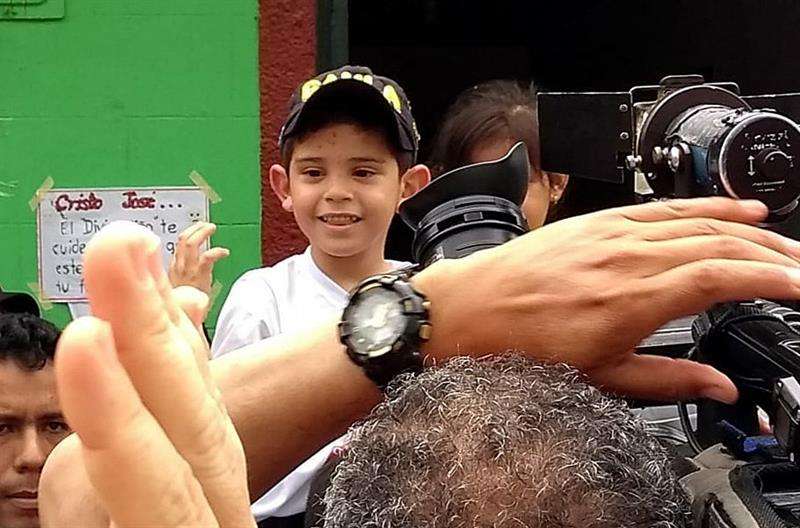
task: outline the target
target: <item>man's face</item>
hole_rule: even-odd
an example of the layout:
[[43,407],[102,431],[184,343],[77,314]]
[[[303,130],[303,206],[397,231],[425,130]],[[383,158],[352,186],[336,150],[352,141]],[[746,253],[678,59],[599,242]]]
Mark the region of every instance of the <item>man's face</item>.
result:
[[298,224],[315,249],[334,257],[349,257],[373,250],[381,254],[390,222],[396,210],[402,194],[402,184],[396,159],[389,146],[380,134],[350,124],[333,124],[313,133],[296,144],[291,161],[289,183],[294,213]]
[[46,458],[57,443],[70,433],[69,429],[61,413],[57,397],[54,368],[51,361],[41,370],[25,370],[13,360],[0,360],[0,528],[35,528],[39,526],[37,489],[42,468]]

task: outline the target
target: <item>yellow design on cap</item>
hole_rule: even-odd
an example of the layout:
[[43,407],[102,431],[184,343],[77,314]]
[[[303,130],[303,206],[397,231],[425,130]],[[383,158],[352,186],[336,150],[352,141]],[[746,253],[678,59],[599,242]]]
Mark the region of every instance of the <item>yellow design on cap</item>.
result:
[[392,85],[386,85],[383,89],[383,95],[386,99],[395,109],[399,114],[401,111],[401,104],[400,99],[396,91]]
[[301,101],[306,102],[320,87],[322,83],[316,79],[311,79],[303,84],[301,88]]
[[[372,86],[374,82],[373,76],[369,74],[355,73],[345,70],[340,73],[338,77],[335,73],[330,73],[321,81],[317,79],[312,79],[305,82],[301,88],[301,101],[306,102],[322,85],[326,85],[341,79],[353,79],[361,81]],[[390,85],[385,85],[382,91],[384,97],[394,108],[399,114],[402,110],[402,103],[394,87]]]

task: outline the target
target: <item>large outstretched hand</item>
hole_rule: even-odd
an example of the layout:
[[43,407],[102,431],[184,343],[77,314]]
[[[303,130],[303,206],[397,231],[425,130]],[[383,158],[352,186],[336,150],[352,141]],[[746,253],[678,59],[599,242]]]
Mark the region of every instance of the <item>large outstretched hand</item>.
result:
[[173,291],[161,264],[157,237],[132,224],[120,223],[106,228],[92,240],[85,257],[85,281],[94,316],[74,321],[63,333],[56,354],[56,370],[60,396],[65,416],[79,436],[84,465],[95,490],[116,528],[154,526],[164,527],[195,526],[243,527],[256,526],[249,510],[245,460],[241,444],[213,382],[207,364],[207,345],[197,328],[201,323],[207,299],[201,292],[190,288]]
[[[800,299],[800,243],[753,225],[765,219],[768,209],[759,202],[712,198],[660,202],[617,208],[556,222],[502,245],[444,265],[457,280],[446,281],[452,285],[440,301],[447,316],[442,322],[453,330],[441,332],[443,324],[434,324],[431,354],[456,344],[462,354],[517,348],[533,356],[569,363],[585,371],[596,384],[626,395],[672,401],[703,396],[724,401],[736,400],[737,391],[729,379],[709,366],[683,360],[632,354],[636,344],[669,320],[705,310],[714,303],[758,297],[781,299]],[[441,342],[438,337],[467,334],[464,341]],[[440,277],[419,278],[437,288]],[[462,306],[462,310],[452,311],[451,306]]]

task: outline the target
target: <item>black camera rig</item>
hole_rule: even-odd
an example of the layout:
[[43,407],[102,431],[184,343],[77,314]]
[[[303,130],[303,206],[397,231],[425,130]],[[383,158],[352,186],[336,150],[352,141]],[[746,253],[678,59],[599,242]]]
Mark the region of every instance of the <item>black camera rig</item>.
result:
[[539,93],[538,98],[542,164],[543,170],[566,173],[578,177],[631,185],[642,198],[688,197],[717,195],[761,200],[770,208],[770,223],[777,223],[791,216],[797,206],[800,186],[800,94],[741,96],[735,83],[705,83],[701,75],[666,76],[657,86],[636,86],[627,92]]
[[[633,186],[642,200],[719,195],[742,199],[759,199],[770,208],[766,228],[800,239],[800,206],[800,94],[741,96],[735,83],[706,83],[699,75],[665,77],[658,86],[638,86],[625,93],[542,93],[538,95],[542,164],[543,170]],[[730,377],[741,392],[735,406],[706,401],[697,402],[697,428],[696,432],[683,405],[680,419],[697,457],[686,460],[684,482],[693,500],[696,526],[751,527],[755,528],[800,526],[800,313],[776,302],[756,300],[719,305],[700,315],[669,324],[643,343],[639,351],[689,357],[710,364]],[[503,243],[528,230],[520,208],[527,187],[529,168],[526,148],[519,142],[500,160],[466,166],[447,173],[401,206],[400,215],[415,231],[413,250],[416,260],[425,266],[440,258],[456,258]],[[758,409],[768,413],[774,434],[761,435]]]

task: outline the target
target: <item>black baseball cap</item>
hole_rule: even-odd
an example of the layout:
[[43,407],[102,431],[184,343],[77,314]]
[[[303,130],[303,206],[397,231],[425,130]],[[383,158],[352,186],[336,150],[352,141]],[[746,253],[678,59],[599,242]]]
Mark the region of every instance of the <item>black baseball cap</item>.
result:
[[33,297],[25,293],[13,292],[5,292],[0,289],[0,313],[28,313],[36,316],[40,316],[40,311],[38,305]]
[[374,105],[376,112],[382,113],[397,132],[394,139],[401,150],[411,152],[416,161],[420,137],[412,114],[410,103],[402,88],[395,82],[388,78],[374,75],[368,67],[347,65],[321,74],[301,84],[294,92],[289,102],[289,113],[280,133],[278,142],[280,150],[283,151],[286,140],[301,130],[304,118],[319,108],[334,108],[338,105],[344,106],[353,104]]

